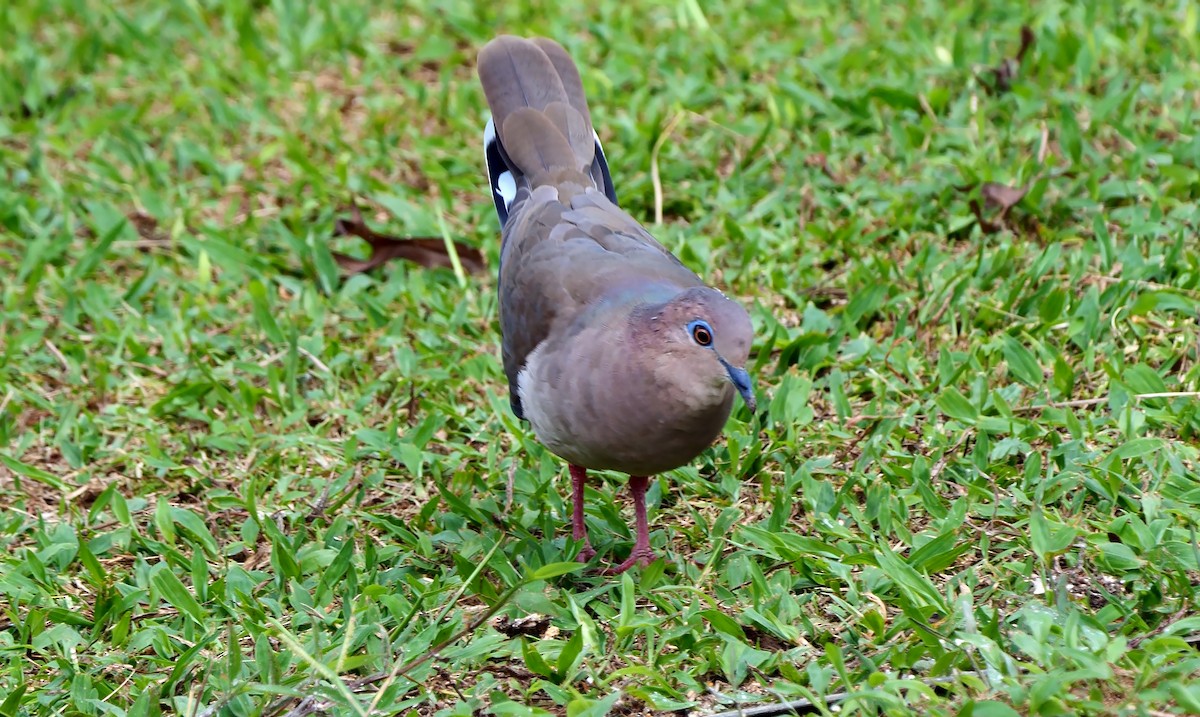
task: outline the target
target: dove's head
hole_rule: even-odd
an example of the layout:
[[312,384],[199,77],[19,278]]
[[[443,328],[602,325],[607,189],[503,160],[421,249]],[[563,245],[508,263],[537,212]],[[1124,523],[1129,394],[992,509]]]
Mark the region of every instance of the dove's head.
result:
[[743,307],[713,288],[696,287],[684,291],[664,303],[652,306],[640,316],[644,345],[654,353],[655,373],[662,380],[672,384],[676,395],[698,409],[708,406],[727,405],[734,390],[740,395],[753,413],[756,405],[752,382],[746,369],[753,333],[749,315]]

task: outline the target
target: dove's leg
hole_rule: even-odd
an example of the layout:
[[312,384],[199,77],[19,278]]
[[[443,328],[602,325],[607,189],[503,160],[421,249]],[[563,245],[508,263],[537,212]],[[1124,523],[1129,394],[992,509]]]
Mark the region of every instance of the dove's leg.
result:
[[573,510],[572,519],[573,539],[583,543],[577,555],[578,562],[589,562],[595,555],[595,551],[590,544],[584,518],[584,496],[587,473],[585,468],[570,464],[569,469],[573,487]]
[[619,574],[624,572],[635,565],[646,567],[657,557],[650,546],[645,496],[649,481],[649,477],[639,476],[630,476],[629,485],[634,501],[636,537],[634,546],[627,560],[619,565],[604,571],[609,574]]

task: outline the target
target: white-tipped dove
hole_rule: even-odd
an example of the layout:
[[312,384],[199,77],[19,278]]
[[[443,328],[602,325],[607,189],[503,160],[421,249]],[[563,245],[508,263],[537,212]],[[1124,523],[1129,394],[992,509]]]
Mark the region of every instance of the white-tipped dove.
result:
[[501,36],[488,43],[478,55],[478,72],[492,116],[485,128],[486,161],[494,203],[503,228],[499,275],[499,301],[503,361],[515,414],[529,422],[541,443],[569,463],[573,486],[573,538],[583,543],[578,558],[586,562],[594,556],[583,517],[586,469],[607,469],[629,474],[636,519],[636,540],[628,559],[608,572],[617,573],[652,562],[645,502],[648,477],[688,464],[720,435],[737,392],[753,411],[756,402],[746,366],[753,330],[746,309],[704,283],[618,205],[605,157],[593,127],[578,70],[563,48],[552,40]]

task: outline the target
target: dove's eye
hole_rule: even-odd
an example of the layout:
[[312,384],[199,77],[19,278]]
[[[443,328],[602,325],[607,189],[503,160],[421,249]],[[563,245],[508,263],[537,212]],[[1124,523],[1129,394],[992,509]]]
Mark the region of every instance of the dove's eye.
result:
[[694,320],[687,325],[692,338],[700,347],[710,347],[713,342],[713,333],[711,328],[704,320]]

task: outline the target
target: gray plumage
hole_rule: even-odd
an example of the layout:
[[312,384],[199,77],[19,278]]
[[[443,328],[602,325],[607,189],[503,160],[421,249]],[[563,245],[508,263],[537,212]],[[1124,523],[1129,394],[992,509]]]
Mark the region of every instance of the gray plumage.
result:
[[482,48],[477,70],[492,114],[485,134],[486,156],[497,212],[503,225],[499,285],[503,359],[514,412],[529,421],[541,443],[570,463],[576,483],[575,538],[584,540],[583,558],[591,557],[582,520],[582,482],[585,469],[610,469],[631,474],[638,517],[638,542],[622,569],[650,560],[642,496],[646,477],[687,464],[717,438],[730,412],[735,391],[753,408],[754,398],[745,366],[753,335],[748,313],[689,270],[617,204],[602,147],[594,131],[578,71],[562,47],[552,41],[501,36]]

